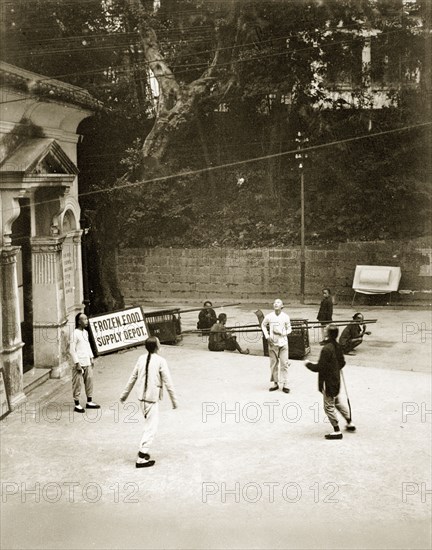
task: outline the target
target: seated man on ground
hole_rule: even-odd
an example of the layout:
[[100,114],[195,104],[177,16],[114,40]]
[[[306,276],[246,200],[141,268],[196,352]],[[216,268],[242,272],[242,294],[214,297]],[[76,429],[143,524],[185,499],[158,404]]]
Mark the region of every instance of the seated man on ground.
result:
[[238,350],[242,354],[249,354],[249,349],[242,350],[234,335],[230,334],[225,326],[227,320],[227,316],[224,312],[218,315],[218,322],[213,325],[210,330],[208,348],[211,351],[223,351],[227,350],[232,351]]
[[356,313],[353,317],[353,321],[348,325],[344,329],[339,339],[339,342],[342,347],[343,353],[348,354],[354,355],[356,353],[352,351],[363,342],[363,336],[372,334],[370,331],[366,331],[366,326],[367,325],[363,324],[364,318],[361,313]]
[[216,323],[217,319],[216,313],[212,307],[212,301],[205,301],[203,305],[203,309],[199,313],[197,327],[197,329],[210,329]]

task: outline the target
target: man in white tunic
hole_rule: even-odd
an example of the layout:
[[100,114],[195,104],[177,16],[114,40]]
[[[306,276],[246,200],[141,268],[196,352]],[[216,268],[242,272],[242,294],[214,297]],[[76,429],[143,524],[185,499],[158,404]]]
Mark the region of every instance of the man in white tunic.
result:
[[151,467],[155,464],[155,460],[150,460],[150,456],[149,452],[158,428],[159,412],[159,407],[158,403],[162,398],[162,390],[165,385],[172,402],[173,408],[177,409],[177,400],[169,369],[166,360],[159,355],[160,345],[159,339],[155,337],[149,337],[145,343],[148,354],[140,356],[127,383],[123,392],[120,397],[120,402],[124,403],[135,385],[137,395],[142,411],[144,418],[144,429],[138,453],[138,457],[136,463],[137,468]]
[[279,382],[282,386],[282,392],[287,393],[291,392],[287,384],[289,360],[288,345],[288,336],[292,331],[290,319],[286,313],[282,312],[283,304],[282,300],[276,299],[273,305],[274,311],[265,316],[261,326],[264,337],[268,340],[270,361],[271,379],[274,385],[268,389],[273,392],[279,388]]
[[89,335],[87,329],[89,322],[87,316],[83,313],[78,313],[75,318],[75,328],[72,334],[70,345],[70,354],[73,360],[72,373],[72,384],[73,396],[75,403],[74,411],[78,413],[84,413],[84,408],[80,405],[81,375],[83,379],[87,398],[86,409],[98,409],[101,407],[92,401],[93,389],[93,355],[89,340]]

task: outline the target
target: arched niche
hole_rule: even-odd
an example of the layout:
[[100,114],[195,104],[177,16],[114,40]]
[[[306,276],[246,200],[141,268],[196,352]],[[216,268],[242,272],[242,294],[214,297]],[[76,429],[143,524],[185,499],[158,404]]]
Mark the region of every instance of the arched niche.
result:
[[63,206],[63,209],[58,217],[54,217],[52,224],[55,225],[58,223],[60,230],[60,234],[66,236],[72,232],[80,231],[80,207],[78,201],[73,197],[68,195],[65,198]]
[[62,249],[62,262],[66,312],[68,318],[74,315],[76,309],[81,307],[82,299],[82,276],[81,253],[81,246],[80,211],[79,204],[75,198],[67,196],[64,203],[64,208],[57,220],[59,221],[60,234],[64,239]]
[[73,213],[69,208],[64,214],[62,224],[62,233],[67,235],[69,233],[76,230],[77,226],[75,217]]

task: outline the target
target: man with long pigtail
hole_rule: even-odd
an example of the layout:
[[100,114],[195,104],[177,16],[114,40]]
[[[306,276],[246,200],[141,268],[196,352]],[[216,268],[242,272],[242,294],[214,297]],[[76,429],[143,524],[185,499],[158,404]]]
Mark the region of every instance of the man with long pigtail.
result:
[[144,416],[144,429],[136,463],[137,468],[151,467],[155,464],[155,460],[150,460],[149,450],[157,431],[158,426],[159,414],[158,401],[162,399],[163,385],[165,385],[172,401],[173,408],[177,409],[177,401],[171,377],[166,360],[158,354],[160,347],[159,339],[155,337],[149,337],[145,343],[148,354],[140,356],[120,398],[120,402],[124,403],[135,384],[137,396]]

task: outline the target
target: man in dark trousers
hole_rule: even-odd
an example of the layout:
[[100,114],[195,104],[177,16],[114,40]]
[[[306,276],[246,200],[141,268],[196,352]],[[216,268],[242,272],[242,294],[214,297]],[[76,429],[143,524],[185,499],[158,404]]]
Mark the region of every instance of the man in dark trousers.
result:
[[350,414],[348,408],[341,402],[339,397],[340,389],[340,370],[345,366],[345,359],[341,347],[336,340],[338,335],[338,329],[335,325],[331,324],[327,328],[327,339],[325,344],[321,351],[320,357],[318,363],[305,362],[305,366],[311,371],[319,373],[318,381],[319,385],[319,391],[323,394],[324,406],[324,410],[329,420],[333,427],[334,432],[325,435],[325,439],[342,439],[343,437],[339,427],[339,423],[336,410],[343,416],[347,423],[346,430],[353,432],[357,429],[351,422]]
[[330,288],[324,288],[322,292],[323,292],[323,298],[321,302],[317,318],[321,325],[322,329],[322,340],[320,343],[322,346],[325,342],[326,334],[326,328],[328,324],[332,322],[333,310],[333,300],[331,294]]
[[366,325],[363,323],[364,319],[363,315],[360,313],[356,313],[353,317],[353,321],[348,325],[344,329],[340,337],[339,342],[342,347],[343,353],[353,355],[355,355],[354,349],[362,343],[364,334],[369,335],[372,333],[370,331],[366,331]]

